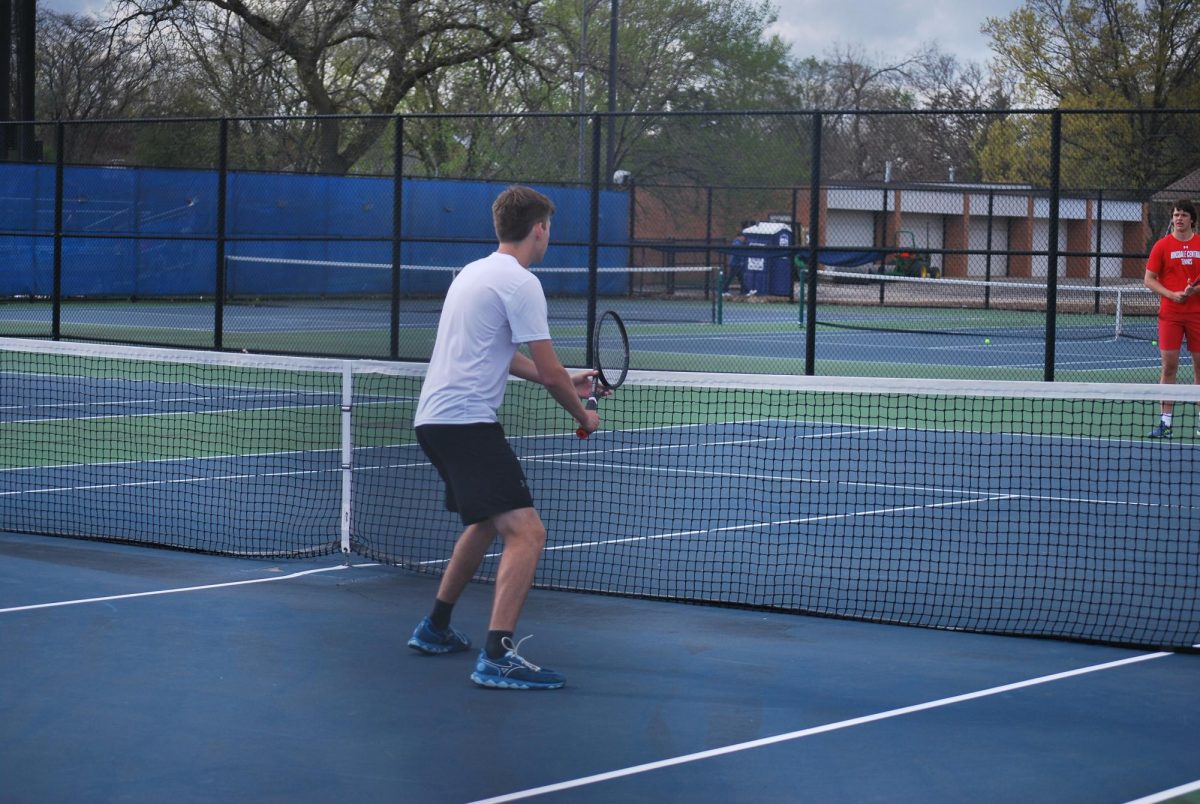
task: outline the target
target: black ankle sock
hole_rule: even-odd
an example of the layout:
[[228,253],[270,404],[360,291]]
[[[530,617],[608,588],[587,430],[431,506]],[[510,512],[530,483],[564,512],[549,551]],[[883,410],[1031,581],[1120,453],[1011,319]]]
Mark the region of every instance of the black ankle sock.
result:
[[492,659],[500,659],[509,649],[502,644],[505,637],[511,641],[514,632],[508,631],[488,631],[485,651],[488,657]]
[[454,604],[448,603],[435,599],[435,603],[432,611],[430,615],[430,620],[433,626],[440,630],[445,630],[449,625]]

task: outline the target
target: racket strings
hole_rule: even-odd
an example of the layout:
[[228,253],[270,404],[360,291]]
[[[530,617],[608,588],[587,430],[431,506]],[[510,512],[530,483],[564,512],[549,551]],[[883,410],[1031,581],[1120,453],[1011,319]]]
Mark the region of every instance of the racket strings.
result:
[[609,311],[603,315],[597,326],[594,341],[594,359],[602,381],[608,388],[616,388],[623,382],[628,371],[630,355],[627,335],[623,325],[613,312]]

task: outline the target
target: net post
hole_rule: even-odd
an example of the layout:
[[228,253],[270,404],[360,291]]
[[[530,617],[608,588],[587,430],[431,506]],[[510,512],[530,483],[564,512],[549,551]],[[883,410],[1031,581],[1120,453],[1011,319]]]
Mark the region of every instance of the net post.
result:
[[342,554],[348,562],[351,551],[351,509],[353,462],[352,417],[353,379],[352,362],[347,360],[342,363],[341,402],[341,468],[342,480],[341,489],[340,546]]
[[805,323],[805,319],[807,291],[807,278],[808,268],[806,263],[799,273],[799,289],[798,322],[801,326]]
[[715,322],[718,326],[723,324],[723,300],[724,294],[723,290],[724,284],[724,271],[718,266],[717,273],[717,286],[715,295],[716,315]]
[[[1116,289],[1115,310],[1115,325],[1114,340],[1119,339],[1122,335],[1123,323],[1122,319],[1123,311],[1123,292],[1119,287]],[[1099,293],[1096,293],[1097,305],[1098,306]]]

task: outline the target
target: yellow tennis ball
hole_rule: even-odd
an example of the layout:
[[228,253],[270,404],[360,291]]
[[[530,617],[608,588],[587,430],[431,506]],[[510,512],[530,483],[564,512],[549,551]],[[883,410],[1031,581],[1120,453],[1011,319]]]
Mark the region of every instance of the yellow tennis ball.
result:
[[1153,340],[1152,343],[1153,346],[1157,346],[1158,344],[1157,340]]
[[986,346],[987,345],[990,345],[991,341],[990,342],[990,338],[985,338],[984,342]]

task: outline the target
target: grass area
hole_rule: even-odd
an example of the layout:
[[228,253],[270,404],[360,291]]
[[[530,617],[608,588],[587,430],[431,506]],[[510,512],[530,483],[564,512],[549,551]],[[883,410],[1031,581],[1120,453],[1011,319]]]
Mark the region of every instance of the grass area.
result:
[[235,455],[251,455],[299,451],[336,450],[340,444],[338,407],[330,405],[324,407],[175,414],[125,415],[0,423],[0,438],[6,446],[0,454],[0,468],[35,467],[181,459]]
[[[803,325],[798,319],[799,305],[786,302],[730,303],[725,324],[651,319],[655,307],[668,308],[684,304],[694,306],[701,302],[633,299],[639,317],[629,321],[634,369],[795,374],[804,374]],[[199,302],[162,302],[76,301],[63,304],[62,336],[67,339],[210,349],[213,335],[204,322],[211,320],[212,306]],[[910,361],[895,347],[897,334],[881,329],[873,334],[819,324],[816,373],[824,375],[996,379],[1040,381],[1045,373],[1035,355],[1026,366],[982,366],[964,362],[924,362],[916,351]],[[224,350],[387,359],[390,353],[390,333],[386,328],[370,329],[349,326],[363,311],[350,306],[339,312],[347,326],[303,329],[304,308],[264,308],[262,324],[255,332],[244,329],[246,308],[239,308],[238,326],[226,330],[222,344]],[[837,305],[822,311],[823,316],[851,319],[858,317],[895,330],[938,329],[930,322],[963,323],[965,315],[987,317],[994,327],[1006,323],[1040,332],[1045,324],[1041,312],[923,308],[918,311],[903,308]],[[47,338],[51,332],[49,302],[12,301],[0,304],[0,334]],[[552,322],[552,333],[565,364],[578,366],[586,363],[585,322]],[[1156,372],[1116,367],[1084,370],[1057,368],[1057,380],[1154,382]],[[407,325],[399,331],[399,358],[404,360],[426,361],[432,349],[435,327]],[[862,339],[863,359],[830,359],[821,339],[853,331]],[[759,348],[777,336],[777,353],[768,355],[731,354],[739,337],[754,338]],[[1112,318],[1065,314],[1060,323],[1060,332]],[[870,357],[879,347],[892,345],[883,359]],[[760,321],[746,318],[761,313]]]
[[[339,449],[340,445],[340,374],[58,357],[29,360],[24,354],[0,353],[0,369],[9,379],[14,398],[26,397],[35,413],[0,424],[0,464],[3,468],[162,460]],[[1141,439],[1152,417],[1145,402],[1111,402],[1100,405],[1082,401],[987,399],[886,393],[883,381],[877,394],[837,394],[825,392],[651,386],[629,383],[602,404],[601,414],[606,430],[632,430],[768,420],[972,433],[999,433],[1063,437]],[[359,447],[406,444],[413,441],[412,417],[420,387],[418,377],[363,373],[355,379],[354,446]],[[542,388],[528,383],[511,385],[500,416],[511,436],[571,433],[575,425]],[[727,358],[678,354],[675,361],[696,360],[695,369],[711,370]],[[798,373],[796,363],[765,359],[755,363],[774,372]],[[833,368],[851,370],[859,367],[844,363]],[[745,358],[735,368],[746,371]]]
[[[876,393],[844,393],[742,389],[708,389],[701,387],[660,387],[625,384],[600,405],[605,430],[635,430],[737,422],[782,421],[952,433],[985,433],[1040,436],[1141,440],[1153,416],[1147,413],[1145,403],[962,397]],[[528,385],[511,387],[500,415],[510,435],[523,435],[568,432],[574,428],[570,420],[540,388]]]

